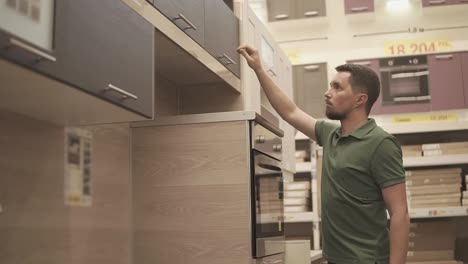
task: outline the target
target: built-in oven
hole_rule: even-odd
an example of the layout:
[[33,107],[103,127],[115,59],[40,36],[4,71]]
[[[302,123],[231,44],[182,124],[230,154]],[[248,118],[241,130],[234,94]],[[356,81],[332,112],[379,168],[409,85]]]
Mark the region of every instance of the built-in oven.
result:
[[252,257],[259,258],[284,252],[285,248],[283,196],[283,176],[281,160],[282,156],[282,144],[281,137],[255,122],[251,122],[251,129],[252,142],[251,157],[251,209],[252,223],[251,227],[252,231]]
[[382,104],[385,105],[412,104],[417,103],[426,103],[431,101],[431,97],[428,82],[428,72],[427,55],[419,55],[417,56],[410,56],[379,59],[382,90]]

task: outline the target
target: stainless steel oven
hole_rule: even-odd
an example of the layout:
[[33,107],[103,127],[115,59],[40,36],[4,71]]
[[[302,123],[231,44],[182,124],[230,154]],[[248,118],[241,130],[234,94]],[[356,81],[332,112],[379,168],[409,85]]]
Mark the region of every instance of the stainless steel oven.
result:
[[425,103],[430,102],[431,98],[429,90],[428,79],[428,74],[429,74],[426,55],[420,55],[416,56],[410,56],[379,59],[382,88],[382,101],[383,105],[391,105],[421,103]]
[[284,233],[283,186],[283,177],[281,161],[282,154],[281,137],[277,135],[255,122],[252,122],[251,129],[252,142],[251,157],[251,192],[252,240],[252,254],[254,258],[258,258],[284,252],[285,246],[284,242],[285,238]]

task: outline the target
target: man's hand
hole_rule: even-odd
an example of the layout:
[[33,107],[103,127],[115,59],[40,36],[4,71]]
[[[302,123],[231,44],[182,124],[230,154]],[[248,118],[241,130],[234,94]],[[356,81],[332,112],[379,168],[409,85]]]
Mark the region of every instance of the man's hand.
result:
[[246,60],[250,68],[251,67],[255,72],[259,71],[263,69],[262,66],[258,50],[250,46],[246,45],[241,45],[237,50]]

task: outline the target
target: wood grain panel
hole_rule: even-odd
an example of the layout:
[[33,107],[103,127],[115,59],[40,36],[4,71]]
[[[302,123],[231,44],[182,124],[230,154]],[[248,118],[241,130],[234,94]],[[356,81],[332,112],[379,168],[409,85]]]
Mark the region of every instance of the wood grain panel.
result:
[[169,186],[192,185],[234,184],[247,183],[249,179],[248,170],[249,159],[247,154],[249,150],[247,135],[247,121],[211,123],[205,124],[138,128],[132,129],[133,181],[135,185]]
[[70,207],[64,205],[64,129],[50,124],[5,111],[0,111],[0,121],[2,125],[0,132],[0,156],[1,182],[5,191],[3,204],[5,210],[0,216],[0,263],[5,264],[32,263],[36,264],[91,263],[130,263],[130,185],[129,164],[130,156],[128,124],[85,127],[93,132],[94,136],[93,146],[92,177],[93,206],[89,207]]
[[177,86],[166,79],[160,75],[156,75],[155,80],[155,116],[170,116],[179,114],[178,107],[178,90]]
[[139,239],[135,239],[134,256],[134,263],[143,264],[165,263],[216,264],[245,264],[250,263],[250,254],[248,240],[249,238],[247,234],[243,233],[227,234],[221,231],[205,232],[186,232],[188,231],[180,232],[172,231],[168,232],[158,231],[145,231],[134,234]]
[[212,232],[223,231],[227,234],[239,232],[247,232],[249,224],[249,187],[245,184],[239,184],[235,185],[188,186],[176,187],[155,187],[139,185],[134,186],[134,219],[135,229],[140,230],[158,230],[189,231],[201,231]]

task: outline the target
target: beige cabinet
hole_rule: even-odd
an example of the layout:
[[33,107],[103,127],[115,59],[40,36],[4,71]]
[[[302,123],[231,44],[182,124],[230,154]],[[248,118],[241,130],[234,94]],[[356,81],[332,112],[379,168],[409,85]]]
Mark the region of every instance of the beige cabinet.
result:
[[321,118],[325,117],[325,107],[324,94],[328,86],[327,71],[327,63],[318,63],[314,64],[297,65],[293,67],[294,83],[294,99],[296,103],[303,111],[316,118]]
[[267,0],[268,15],[268,19],[270,22],[277,21],[293,19],[310,18],[315,17],[326,16],[326,0],[291,0],[287,1],[283,0]]

